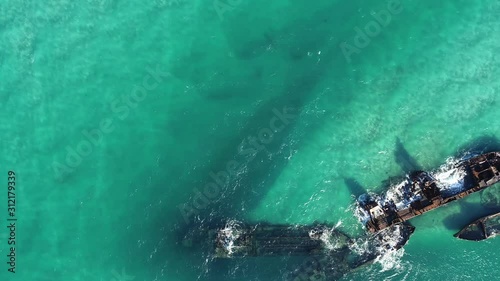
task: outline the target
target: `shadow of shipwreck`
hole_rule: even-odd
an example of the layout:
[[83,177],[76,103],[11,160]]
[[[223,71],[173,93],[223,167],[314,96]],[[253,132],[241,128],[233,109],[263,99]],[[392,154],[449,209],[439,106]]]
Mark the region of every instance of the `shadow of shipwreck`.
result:
[[367,191],[356,179],[352,178],[344,178],[344,182],[345,184],[348,188],[350,192],[356,199],[360,196],[368,193]]
[[[332,41],[330,33],[334,31],[336,26],[332,26],[313,37],[317,38],[316,47],[324,50],[319,61],[308,58],[294,58],[287,70],[286,85],[279,96],[262,104],[252,117],[247,120],[245,125],[240,131],[239,135],[227,143],[209,167],[196,173],[204,176],[194,182],[207,184],[213,180],[208,173],[224,170],[228,162],[240,158],[238,150],[243,140],[247,140],[248,136],[253,136],[260,128],[265,127],[274,116],[273,109],[281,110],[284,106],[294,108],[296,116],[283,130],[276,134],[275,139],[256,154],[252,160],[245,163],[245,170],[223,188],[223,194],[203,211],[196,215],[196,219],[187,224],[181,222],[177,224],[177,233],[180,241],[187,237],[199,235],[200,230],[223,226],[228,219],[243,220],[248,212],[257,206],[267,193],[286,166],[292,151],[298,150],[304,142],[322,123],[323,116],[317,116],[304,110],[310,102],[318,98],[316,87],[323,81],[325,73],[335,67],[342,71],[346,62],[338,50],[338,42]],[[292,260],[304,260],[296,257],[285,256],[277,258],[233,260],[213,260],[206,269],[207,273],[202,276],[202,280],[219,280],[236,276],[249,280],[256,277],[251,276],[250,272],[259,273],[258,276],[272,276],[272,279],[287,272],[293,271],[294,267],[282,265],[293,265]],[[287,27],[282,33],[294,31],[296,37],[300,39],[300,32],[307,34],[314,32],[316,26],[315,22],[302,22],[299,27]],[[353,98],[351,94],[346,93],[346,88],[338,86],[339,92],[335,94],[337,102],[345,106]],[[322,10],[313,18],[331,18],[334,14],[336,6],[332,4],[331,9]],[[306,124],[301,124],[301,129],[297,131],[296,124],[305,116],[312,120]],[[208,248],[204,247],[192,250],[198,252],[208,253]],[[191,184],[187,184],[186,190],[192,190]],[[341,64],[336,63],[337,58],[341,60]]]
[[[314,44],[322,50],[321,60],[315,61],[307,60],[307,56],[298,56],[296,50],[307,51],[303,46],[291,47],[290,56],[294,57],[287,71],[287,83],[281,94],[277,97],[262,104],[254,115],[246,121],[238,136],[227,142],[223,149],[217,153],[219,157],[214,160],[209,167],[196,172],[201,176],[193,182],[204,184],[214,181],[208,173],[224,170],[227,163],[240,157],[237,150],[242,141],[253,135],[273,117],[273,109],[280,109],[286,106],[295,108],[297,116],[277,135],[275,140],[268,144],[261,150],[245,166],[244,172],[240,174],[223,188],[223,195],[196,216],[196,220],[188,224],[180,223],[180,240],[187,235],[194,235],[201,230],[216,227],[221,227],[228,218],[239,220],[243,219],[248,211],[256,207],[272,186],[287,164],[291,151],[299,149],[308,135],[311,135],[321,122],[321,117],[301,131],[296,130],[296,126],[302,116],[309,116],[304,109],[317,95],[313,91],[324,78],[324,73],[335,66],[344,68],[345,60],[338,48],[338,42],[331,40],[331,34],[336,27],[332,27],[322,30],[323,34],[317,34],[318,41]],[[203,280],[219,280],[236,276],[249,280],[256,276],[249,276],[250,272],[259,272],[266,275],[268,267],[270,276],[283,269],[283,261],[302,260],[295,257],[274,258],[276,264],[271,260],[254,259],[214,261],[208,274],[203,276]],[[398,139],[395,154],[403,170],[419,167]],[[294,36],[301,38],[298,30],[305,35],[315,31],[316,22],[302,22],[300,27],[289,26],[280,32],[284,33],[294,31]],[[353,179],[347,178],[345,184],[357,194],[365,191],[360,184]],[[314,18],[331,18],[335,13],[337,4],[332,4],[331,9],[325,9],[317,14]],[[337,87],[344,90],[339,92],[338,103],[346,106],[352,98],[343,87]],[[348,38],[353,30],[347,30],[346,36],[340,35],[339,38]],[[193,183],[188,183],[184,189],[191,190]],[[334,59],[339,59],[342,63],[336,64]],[[297,72],[297,69],[304,69],[305,71]],[[270,43],[272,38],[266,35]]]
[[492,135],[483,135],[460,147],[457,151],[457,156],[469,153],[475,153],[480,154],[495,151],[500,151],[500,140],[496,136]]
[[459,213],[454,214],[450,215],[443,220],[443,223],[447,229],[457,231],[461,229],[470,223],[482,217],[495,213],[500,212],[500,205],[495,206],[491,208],[486,208],[483,204],[479,203],[472,203],[461,201],[458,202],[460,209]]
[[[337,4],[332,4],[330,8],[316,12],[313,18],[323,19],[325,24],[322,28],[317,28],[316,22],[304,21],[284,28],[277,34],[287,35],[293,30],[293,38],[298,38],[315,33],[316,42],[309,41],[307,46],[301,46],[301,40],[297,40],[295,45],[287,46],[290,50],[299,48],[305,51],[311,45],[319,49],[324,49],[320,60],[311,59],[307,56],[293,60],[287,70],[286,85],[279,96],[262,104],[240,131],[239,135],[227,143],[224,149],[218,152],[219,156],[205,170],[197,171],[198,175],[207,175],[187,184],[186,190],[191,190],[193,184],[202,185],[213,182],[213,178],[208,176],[211,172],[224,171],[228,162],[241,159],[238,149],[244,142],[248,142],[248,137],[253,136],[262,128],[268,126],[270,120],[275,116],[273,109],[280,110],[284,107],[294,108],[295,117],[283,130],[276,134],[274,139],[245,163],[243,171],[222,188],[224,194],[197,216],[198,224],[229,217],[236,219],[243,219],[246,213],[257,206],[286,166],[292,152],[298,150],[308,135],[312,135],[314,131],[322,122],[322,116],[317,116],[304,109],[310,102],[318,98],[318,91],[314,91],[319,83],[323,81],[325,73],[333,68],[337,68],[343,73],[346,63],[341,53],[337,48],[338,42],[331,40],[331,34],[335,31],[335,26],[328,25],[326,20],[332,18]],[[335,94],[339,104],[346,105],[354,97],[346,93],[345,87],[339,87],[339,92]],[[300,130],[296,130],[296,125],[303,117],[310,118],[312,121],[302,125]]]
[[403,172],[408,173],[414,171],[418,171],[422,170],[422,168],[419,164],[414,157],[412,157],[408,151],[404,146],[399,138],[397,138],[396,141],[394,155],[396,163],[398,164]]

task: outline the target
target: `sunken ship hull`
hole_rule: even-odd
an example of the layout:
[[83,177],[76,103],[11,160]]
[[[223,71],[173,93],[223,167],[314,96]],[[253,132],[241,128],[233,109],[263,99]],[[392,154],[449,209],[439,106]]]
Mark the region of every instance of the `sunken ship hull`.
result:
[[[314,256],[335,253],[338,255],[347,255],[352,254],[351,246],[356,242],[341,231],[334,227],[322,224],[306,225],[281,225],[265,224],[249,225],[238,223],[232,221],[220,228],[210,229],[208,232],[208,237],[212,244],[212,256],[216,258],[231,258],[246,257],[269,256]],[[387,229],[385,233],[384,232],[370,236],[371,244],[377,246],[384,245],[384,248],[394,250],[400,249],[407,243],[415,228],[408,224],[399,224]],[[385,241],[389,237],[393,237],[393,241]]]
[[467,240],[478,241],[483,240],[497,236],[500,232],[500,213],[496,213],[479,219],[473,222],[465,227],[460,231],[456,234],[454,236],[461,239]]
[[324,281],[337,280],[349,272],[357,270],[374,262],[380,256],[401,249],[409,240],[415,228],[408,224],[399,224],[388,228],[374,235],[370,234],[359,238],[352,239],[334,226],[322,224],[304,225],[281,225],[262,223],[251,225],[232,220],[222,225],[217,225],[198,227],[192,229],[182,237],[182,245],[195,250],[204,249],[211,258],[220,259],[237,259],[251,257],[264,257],[297,256],[306,257],[303,264],[294,270],[285,273],[282,280],[293,280]]
[[461,188],[451,192],[446,182],[441,182],[434,177],[432,173],[421,171],[411,173],[394,191],[382,197],[378,197],[366,196],[358,202],[361,211],[367,218],[365,221],[365,225],[369,232],[375,233],[385,228],[408,220],[419,215],[486,188],[500,181],[500,152],[491,152],[467,159],[459,162],[454,169],[462,174],[461,181]]
[[259,224],[255,225],[229,224],[222,228],[209,230],[209,241],[213,241],[213,246],[214,257],[219,258],[229,258],[254,256],[271,256],[294,255],[300,256],[319,255],[324,254],[328,248],[334,249],[341,252],[348,248],[349,237],[343,233],[335,229],[323,225],[303,226]]
[[[253,225],[244,224],[234,221],[230,221],[223,227],[213,228],[208,231],[208,239],[211,246],[210,252],[212,257],[220,259],[228,259],[249,257],[292,256],[307,256],[310,261],[294,271],[286,274],[286,280],[306,280],[317,281],[336,280],[349,272],[370,264],[380,255],[386,252],[396,251],[405,245],[414,231],[414,227],[408,224],[398,224],[376,234],[356,239],[352,239],[335,227],[322,224],[304,225],[276,225],[264,223]],[[361,251],[355,247],[359,239],[367,242],[366,250]]]

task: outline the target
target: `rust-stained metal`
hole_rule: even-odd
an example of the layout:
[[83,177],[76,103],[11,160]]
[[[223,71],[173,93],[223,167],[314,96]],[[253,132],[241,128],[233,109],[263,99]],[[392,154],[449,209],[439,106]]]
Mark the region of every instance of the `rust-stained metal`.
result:
[[408,224],[402,224],[394,225],[374,235],[365,236],[362,240],[367,242],[367,248],[360,252],[359,243],[364,243],[357,239],[352,239],[335,227],[323,224],[305,225],[276,225],[264,223],[249,225],[234,221],[230,221],[223,227],[213,228],[208,231],[208,236],[211,246],[211,252],[213,257],[222,259],[267,256],[307,256],[314,261],[314,266],[308,263],[294,271],[287,274],[285,280],[336,280],[348,272],[370,264],[379,256],[391,251],[399,250],[407,243],[415,228]]
[[500,213],[496,213],[479,219],[471,223],[465,227],[460,231],[454,235],[455,237],[466,240],[478,241],[483,240],[497,236],[500,232]]
[[387,194],[383,197],[375,197],[369,196],[359,202],[361,210],[366,215],[365,225],[368,230],[373,233],[377,232],[392,225],[406,221],[412,218],[478,191],[482,190],[500,181],[500,152],[491,152],[460,161],[455,168],[463,172],[461,187],[454,191],[446,190],[446,183],[441,183],[429,172],[420,171],[411,173],[405,181],[396,187],[395,192],[397,201]]

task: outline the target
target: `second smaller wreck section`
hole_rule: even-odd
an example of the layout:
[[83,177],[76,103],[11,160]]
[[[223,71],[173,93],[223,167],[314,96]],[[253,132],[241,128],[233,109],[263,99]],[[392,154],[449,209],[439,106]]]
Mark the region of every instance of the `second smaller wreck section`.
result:
[[497,236],[500,232],[500,213],[496,213],[479,219],[471,223],[462,229],[461,231],[454,235],[455,237],[466,240],[478,241],[483,240]]
[[221,259],[270,256],[301,256],[313,258],[317,261],[314,270],[298,270],[290,273],[286,280],[334,280],[353,270],[372,263],[376,258],[397,250],[405,245],[414,231],[414,227],[407,224],[394,225],[376,234],[369,234],[355,239],[351,238],[336,227],[324,224],[302,225],[276,225],[264,223],[252,225],[245,224],[235,221],[228,221],[224,227],[213,228],[208,231],[208,241],[211,245],[212,257]]
[[254,256],[271,256],[294,255],[320,255],[329,250],[341,252],[349,248],[349,237],[340,231],[334,228],[319,224],[311,226],[297,225],[274,225],[268,224],[246,225],[232,221],[222,228],[209,230],[209,240],[214,242],[214,256],[218,258],[228,258]]

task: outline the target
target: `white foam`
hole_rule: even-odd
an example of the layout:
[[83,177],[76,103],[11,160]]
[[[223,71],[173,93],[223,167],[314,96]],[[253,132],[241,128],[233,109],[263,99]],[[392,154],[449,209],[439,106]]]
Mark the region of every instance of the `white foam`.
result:
[[461,160],[453,158],[448,158],[445,164],[440,167],[437,172],[432,175],[436,179],[438,188],[442,191],[444,195],[448,195],[448,196],[460,193],[462,191],[465,189],[464,183],[466,172],[464,168],[458,165]]
[[375,260],[376,263],[380,264],[382,268],[381,271],[382,272],[394,269],[398,269],[401,268],[401,260],[404,255],[404,249],[402,248],[396,251],[391,251],[378,256]]
[[382,231],[377,235],[381,240],[377,241],[375,251],[377,252],[377,256],[374,263],[379,263],[382,267],[382,271],[386,271],[392,269],[401,267],[401,259],[404,254],[404,248],[396,249],[401,242],[401,237],[403,237],[403,232],[404,228],[400,225],[396,225],[393,229],[389,228]]
[[230,256],[236,251],[238,247],[234,245],[235,241],[240,237],[242,233],[240,225],[238,221],[232,220],[227,222],[224,228],[219,230],[218,233],[218,239],[224,242],[223,246],[227,254]]
[[398,184],[390,187],[386,193],[385,197],[380,200],[379,203],[382,207],[386,203],[392,200],[396,206],[397,210],[408,208],[411,203],[418,200],[422,198],[419,194],[405,194],[409,197],[405,197],[404,190],[406,185],[411,185],[410,180],[406,179]]
[[342,239],[342,236],[340,236],[336,233],[334,232],[336,228],[338,228],[342,223],[342,221],[338,221],[336,225],[334,227],[330,228],[324,227],[321,229],[314,229],[310,231],[309,232],[309,237],[313,239],[318,239],[323,242],[324,245],[326,249],[331,250],[337,250],[343,247],[344,246],[346,241]]
[[[467,174],[465,169],[458,164],[464,159],[448,158],[445,164],[440,167],[437,171],[429,174],[436,180],[436,184],[445,197],[457,194],[465,190],[465,178]],[[409,207],[411,203],[423,198],[419,192],[411,193],[405,193],[411,184],[410,180],[407,178],[400,183],[390,186],[384,195],[380,196],[378,195],[370,194],[371,198],[377,202],[381,206],[383,206],[391,201],[393,201],[398,211]],[[362,208],[358,206],[355,211],[355,215],[364,225],[370,218],[369,213]],[[361,196],[359,200],[363,200]]]
[[349,249],[358,255],[360,255],[360,256],[370,252],[370,247],[369,249],[370,244],[368,239],[359,238],[354,240],[353,239],[353,243],[349,244]]
[[401,259],[404,254],[403,248],[395,250],[401,242],[403,228],[397,224],[397,226],[383,230],[376,235],[368,237],[363,237],[355,239],[349,246],[349,249],[356,254],[361,256],[374,254],[375,256],[374,263],[380,264],[383,272],[392,269],[396,269],[401,267]]
[[[364,226],[370,219],[370,213],[360,206],[359,207],[359,203],[358,202],[354,208],[354,215]],[[361,200],[360,198],[359,200]]]

